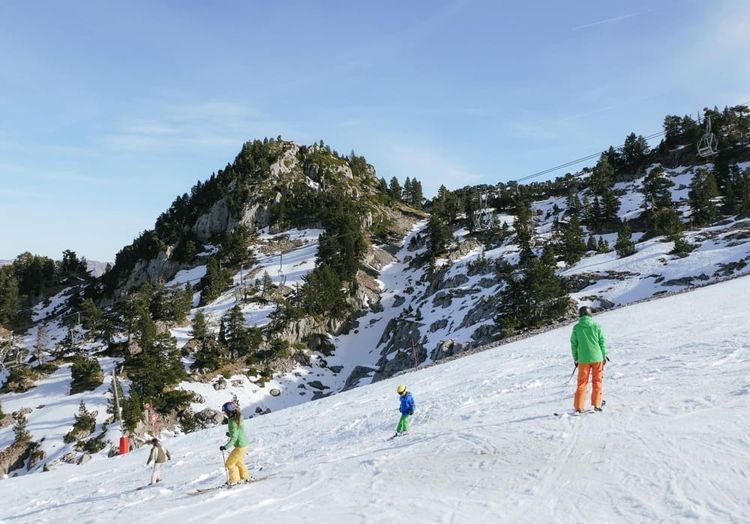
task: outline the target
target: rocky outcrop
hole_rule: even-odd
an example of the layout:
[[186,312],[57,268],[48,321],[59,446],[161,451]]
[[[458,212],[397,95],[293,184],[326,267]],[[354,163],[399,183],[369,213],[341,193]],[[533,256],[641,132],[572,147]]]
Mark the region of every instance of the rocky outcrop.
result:
[[498,314],[500,305],[500,299],[496,296],[485,296],[474,304],[474,306],[467,312],[462,321],[459,328],[469,327],[478,323],[492,319]]
[[375,381],[389,377],[398,372],[412,367],[426,359],[427,353],[421,344],[420,323],[405,319],[392,319],[388,324],[378,344],[383,346],[378,364],[378,370],[372,379]]
[[469,282],[469,278],[464,273],[459,273],[449,278],[445,279],[446,270],[437,272],[431,280],[430,284],[425,292],[425,296],[431,295],[439,291],[450,288],[457,288],[464,285]]
[[5,475],[12,471],[23,467],[33,446],[32,442],[27,441],[25,442],[15,442],[5,449],[0,452],[0,476]]
[[434,322],[431,324],[429,329],[431,333],[433,333],[437,331],[445,328],[448,324],[448,319],[444,318]]
[[233,222],[227,200],[222,199],[215,202],[209,210],[209,211],[198,218],[192,228],[197,238],[203,243],[207,243],[216,235],[223,234],[233,226]]
[[155,282],[161,280],[170,280],[182,267],[182,265],[170,260],[167,252],[160,252],[156,258],[148,260],[139,260],[128,276],[124,289],[130,289],[138,286],[146,282]]
[[221,424],[224,418],[223,414],[221,412],[214,410],[210,408],[207,408],[195,413],[195,418],[196,424],[202,428],[205,428]]
[[453,356],[468,350],[471,346],[470,344],[458,342],[452,339],[439,342],[430,355],[430,356],[433,361],[438,361],[445,358]]
[[366,377],[371,376],[377,372],[377,368],[366,366],[356,366],[351,373],[347,379],[344,386],[343,390],[345,391],[353,388],[358,386],[361,379]]

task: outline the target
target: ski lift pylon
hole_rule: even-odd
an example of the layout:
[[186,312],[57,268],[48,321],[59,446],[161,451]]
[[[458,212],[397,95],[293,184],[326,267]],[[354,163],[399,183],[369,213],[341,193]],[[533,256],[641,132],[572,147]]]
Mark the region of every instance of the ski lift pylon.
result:
[[718,140],[715,134],[711,130],[711,121],[710,116],[706,116],[706,131],[697,144],[698,155],[703,158],[708,158],[717,154],[718,152]]

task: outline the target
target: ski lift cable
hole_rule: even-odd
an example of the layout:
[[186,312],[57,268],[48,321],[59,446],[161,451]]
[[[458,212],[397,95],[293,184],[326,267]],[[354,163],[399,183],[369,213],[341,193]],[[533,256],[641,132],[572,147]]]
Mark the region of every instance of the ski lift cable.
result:
[[[602,152],[597,152],[550,168],[539,171],[512,181],[513,182],[517,183],[537,178],[555,171],[591,160],[592,160],[601,156]],[[666,134],[668,131],[663,130],[659,132],[653,133],[644,137],[647,141]],[[750,104],[750,101],[738,104],[734,104],[734,106],[745,106]],[[620,146],[613,148],[616,151],[622,151],[625,146]],[[700,122],[701,118],[700,113],[698,113],[698,121]],[[688,116],[693,116],[689,114]]]

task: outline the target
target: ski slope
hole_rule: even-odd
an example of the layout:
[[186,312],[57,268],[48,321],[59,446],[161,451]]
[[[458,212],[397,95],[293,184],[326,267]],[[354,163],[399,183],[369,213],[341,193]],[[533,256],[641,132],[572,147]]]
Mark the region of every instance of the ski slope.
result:
[[[555,417],[551,413],[570,407],[573,385],[564,383],[573,369],[568,348],[569,326],[477,354],[246,421],[251,443],[247,462],[261,483],[191,497],[189,491],[224,482],[219,445],[224,441],[224,426],[165,441],[174,458],[163,470],[161,486],[135,491],[149,481],[146,447],[121,457],[75,466],[60,465],[51,472],[0,480],[1,522],[398,522],[746,522],[750,520],[750,434],[750,329],[747,306],[750,301],[749,276],[690,292],[597,315],[608,339],[612,361],[606,369],[604,389],[608,403],[605,413]],[[416,397],[417,409],[410,436],[386,442],[398,421],[396,384],[405,382]]]

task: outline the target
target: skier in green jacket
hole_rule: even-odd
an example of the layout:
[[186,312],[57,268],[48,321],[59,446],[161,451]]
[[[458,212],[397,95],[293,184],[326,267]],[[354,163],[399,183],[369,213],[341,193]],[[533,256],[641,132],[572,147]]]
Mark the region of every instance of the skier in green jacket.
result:
[[222,406],[222,410],[228,419],[228,430],[227,435],[230,439],[220,448],[221,452],[234,447],[226,460],[225,465],[229,476],[228,483],[230,486],[242,482],[250,482],[250,476],[246,465],[244,461],[249,442],[244,430],[243,422],[241,413],[237,406],[234,402],[227,402]]
[[603,403],[602,396],[603,374],[604,366],[608,360],[604,337],[600,326],[593,321],[591,307],[584,306],[579,309],[579,321],[573,328],[570,341],[573,359],[578,369],[577,387],[574,398],[574,410],[579,413],[584,410],[589,375],[592,375],[592,394],[591,401],[596,411],[601,411]]

